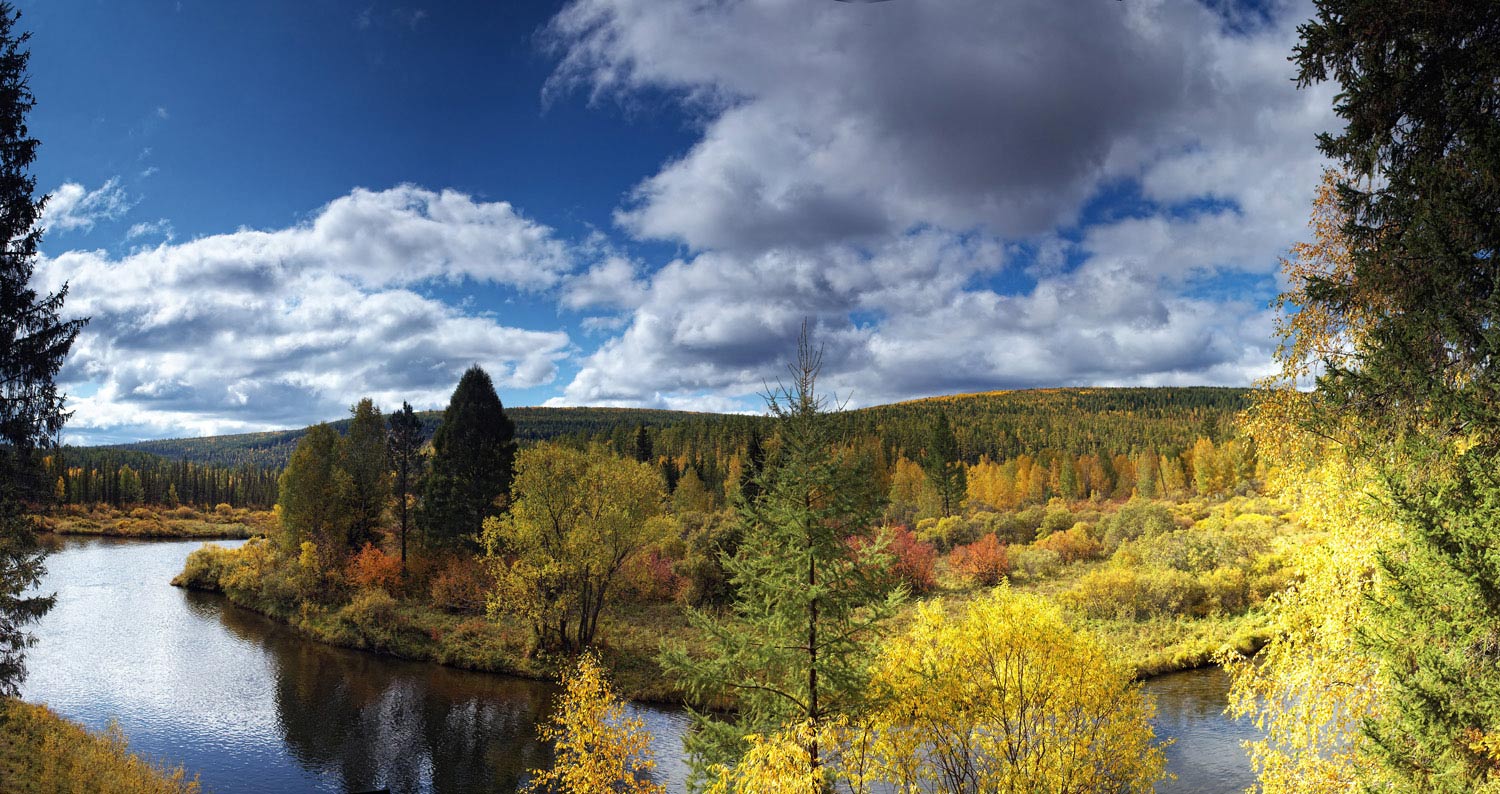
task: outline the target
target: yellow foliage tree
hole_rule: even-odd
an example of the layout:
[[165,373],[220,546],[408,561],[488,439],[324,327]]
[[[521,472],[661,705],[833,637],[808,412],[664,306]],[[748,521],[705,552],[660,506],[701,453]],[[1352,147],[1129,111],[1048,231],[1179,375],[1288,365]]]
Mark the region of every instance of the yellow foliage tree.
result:
[[565,792],[569,794],[664,794],[665,787],[646,778],[654,767],[649,747],[650,737],[639,718],[625,714],[624,703],[611,686],[598,660],[592,654],[584,654],[563,679],[564,690],[558,701],[555,715],[538,729],[542,738],[554,743],[554,764],[551,770],[534,770],[525,792]]
[[1280,372],[1265,381],[1240,423],[1268,468],[1267,489],[1283,498],[1305,530],[1286,551],[1287,564],[1300,583],[1266,601],[1271,637],[1254,662],[1226,657],[1233,678],[1229,709],[1235,716],[1252,719],[1264,737],[1247,743],[1263,794],[1347,792],[1375,782],[1365,721],[1379,714],[1385,697],[1376,660],[1361,643],[1358,635],[1383,584],[1377,555],[1401,534],[1382,507],[1385,496],[1368,458],[1357,455],[1347,419],[1323,409],[1316,394],[1300,391],[1325,361],[1347,366],[1356,359],[1364,332],[1379,303],[1356,302],[1338,314],[1308,293],[1319,279],[1352,286],[1354,276],[1336,193],[1339,173],[1326,172],[1312,211],[1313,242],[1297,244],[1282,265],[1289,288],[1277,300]]

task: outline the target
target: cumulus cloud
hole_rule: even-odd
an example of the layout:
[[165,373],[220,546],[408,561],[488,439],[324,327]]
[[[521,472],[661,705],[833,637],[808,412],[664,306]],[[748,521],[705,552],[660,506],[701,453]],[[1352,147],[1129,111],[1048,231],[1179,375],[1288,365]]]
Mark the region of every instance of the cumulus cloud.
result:
[[464,368],[476,362],[488,369],[500,387],[525,388],[551,382],[570,341],[565,333],[527,330],[503,324],[503,317],[474,314],[416,290],[420,285],[488,283],[529,291],[557,284],[571,267],[566,249],[547,228],[518,216],[508,204],[479,202],[462,194],[404,186],[385,191],[357,190],[326,205],[300,226],[268,231],[243,230],[114,256],[102,251],[71,251],[43,261],[37,271],[43,289],[69,284],[68,313],[92,318],[75,346],[62,377],[79,396],[70,432],[85,438],[132,428],[138,434],[221,432],[291,426],[336,417],[362,395],[388,406],[407,400],[424,407],[441,405]]
[[98,188],[89,190],[79,183],[69,182],[63,184],[51,192],[39,220],[39,225],[46,229],[59,232],[75,230],[90,231],[97,222],[118,219],[128,212],[133,202],[121,187],[117,178],[111,178]]
[[949,391],[1044,385],[1210,383],[1244,385],[1267,369],[1272,341],[1265,291],[1201,297],[1194,287],[1234,272],[1268,284],[1279,254],[1300,235],[1321,164],[1313,134],[1333,125],[1329,90],[1296,91],[1288,57],[1307,3],[1279,3],[1250,15],[1216,5],[1146,0],[1073,6],[1045,1],[856,4],[731,0],[686,4],[631,0],[574,0],[546,30],[560,63],[546,89],[551,98],[583,91],[596,103],[666,93],[700,121],[701,136],[689,150],[640,182],[615,217],[635,237],[681,242],[692,252],[629,289],[630,322],[584,361],[559,403],[655,404],[756,393],[789,352],[802,317],[814,318],[830,348],[828,379],[864,403]]

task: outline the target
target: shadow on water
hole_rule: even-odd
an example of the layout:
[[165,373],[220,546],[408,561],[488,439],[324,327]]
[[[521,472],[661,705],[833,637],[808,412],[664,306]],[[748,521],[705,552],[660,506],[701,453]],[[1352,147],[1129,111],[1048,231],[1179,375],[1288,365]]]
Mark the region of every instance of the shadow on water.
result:
[[274,700],[277,722],[289,754],[304,768],[333,775],[354,791],[387,786],[394,791],[462,792],[469,791],[513,792],[522,782],[525,770],[550,764],[550,750],[537,739],[534,725],[548,714],[556,688],[546,683],[507,678],[388,658],[309,642],[263,616],[232,605],[212,594],[186,593],[189,609],[197,616],[213,618],[238,639],[262,649],[274,665]]
[[[23,696],[97,729],[116,718],[138,753],[201,773],[205,789],[222,794],[365,791],[387,787],[395,793],[515,792],[527,770],[550,764],[550,750],[536,738],[535,725],[549,714],[557,687],[546,683],[464,671],[318,644],[259,614],[229,604],[222,596],[180,590],[166,585],[198,542],[68,539],[51,559],[42,591],[58,593],[58,605],[40,622]],[[1241,792],[1251,781],[1240,741],[1251,733],[1222,715],[1227,680],[1221,671],[1206,670],[1155,678],[1143,687],[1158,699],[1157,734],[1177,739],[1169,751],[1169,769],[1180,777],[1158,792]],[[651,732],[659,772],[669,791],[682,791],[685,774],[680,741],[688,721],[681,711],[640,706],[631,708]]]

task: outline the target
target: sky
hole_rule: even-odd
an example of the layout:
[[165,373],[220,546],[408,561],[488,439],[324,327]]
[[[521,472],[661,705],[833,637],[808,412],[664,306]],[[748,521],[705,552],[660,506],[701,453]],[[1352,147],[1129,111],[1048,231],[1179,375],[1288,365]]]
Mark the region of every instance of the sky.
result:
[[889,0],[602,0],[414,3],[23,0],[21,27],[31,31],[32,134],[43,142],[33,172],[49,198],[36,286],[69,289],[64,314],[90,317],[59,377],[74,412],[64,440],[85,444],[275,429],[340,418],[365,395],[383,407],[442,408],[464,368],[484,366],[506,405],[595,405],[754,412],[792,354],[804,319],[826,351],[820,387],[853,407],[954,392],[1077,385],[1248,385],[1271,370],[1280,257],[1301,238],[1322,167],[1314,136],[1335,127],[1332,87],[1296,88],[1290,54],[1310,2],[1213,0]]

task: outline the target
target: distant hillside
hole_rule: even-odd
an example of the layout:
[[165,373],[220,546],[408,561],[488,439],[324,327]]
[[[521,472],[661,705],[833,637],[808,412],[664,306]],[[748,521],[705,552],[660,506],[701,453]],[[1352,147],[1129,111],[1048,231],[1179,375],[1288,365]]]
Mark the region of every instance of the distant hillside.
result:
[[[649,409],[516,407],[505,410],[516,426],[517,439],[524,443],[571,436],[606,437],[619,428],[625,428],[632,432],[641,424],[654,428],[694,421],[713,423],[734,417],[721,415]],[[205,437],[153,440],[99,448],[147,452],[164,458],[225,466],[251,465],[278,469],[284,467],[294,447],[307,429],[295,429]],[[430,438],[441,420],[442,411],[423,411],[416,414],[422,420],[424,438]],[[350,419],[343,419],[329,424],[341,433],[346,432]]]
[[[936,411],[946,412],[955,430],[964,457],[972,462],[984,455],[996,459],[1050,450],[1081,454],[1103,450],[1118,454],[1146,448],[1171,453],[1188,448],[1198,436],[1220,439],[1233,433],[1233,416],[1248,406],[1249,389],[1206,387],[1167,387],[1159,388],[1074,388],[1009,391],[943,396],[844,412],[837,420],[850,435],[879,438],[887,450],[916,454],[923,444]],[[562,439],[578,442],[601,441],[624,453],[632,450],[637,426],[649,427],[655,453],[695,461],[722,461],[742,447],[753,427],[768,428],[763,417],[643,409],[518,407],[507,409],[522,442]],[[283,467],[304,429],[209,437],[145,441],[111,448],[151,453],[170,459],[225,466]],[[441,411],[419,412],[429,438],[441,419]],[[331,423],[342,432],[348,419]]]

